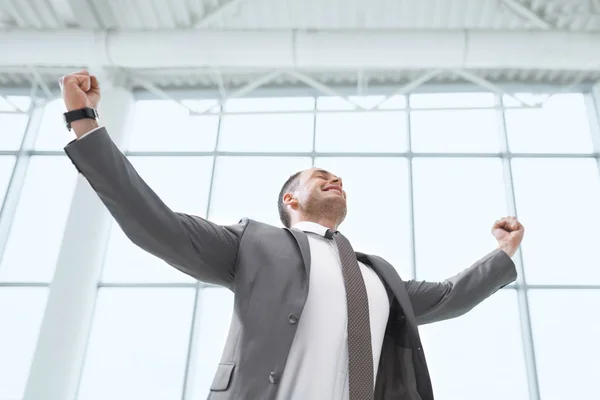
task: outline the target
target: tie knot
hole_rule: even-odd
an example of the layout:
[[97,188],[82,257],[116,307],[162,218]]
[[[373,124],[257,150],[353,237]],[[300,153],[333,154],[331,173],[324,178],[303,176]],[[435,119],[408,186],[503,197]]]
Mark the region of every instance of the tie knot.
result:
[[330,229],[327,229],[326,234],[325,232],[325,237],[328,239],[333,239],[335,233],[337,233],[337,231],[335,231],[335,232]]

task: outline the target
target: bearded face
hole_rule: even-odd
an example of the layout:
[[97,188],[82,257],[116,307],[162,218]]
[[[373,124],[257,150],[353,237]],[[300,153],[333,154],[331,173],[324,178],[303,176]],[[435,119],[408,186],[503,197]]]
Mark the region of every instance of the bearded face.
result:
[[298,202],[297,207],[297,211],[316,218],[326,217],[336,221],[338,226],[345,219],[347,212],[346,193],[343,189],[343,184],[342,179],[331,173],[321,169],[313,168],[302,172],[300,177],[300,181],[295,194]]

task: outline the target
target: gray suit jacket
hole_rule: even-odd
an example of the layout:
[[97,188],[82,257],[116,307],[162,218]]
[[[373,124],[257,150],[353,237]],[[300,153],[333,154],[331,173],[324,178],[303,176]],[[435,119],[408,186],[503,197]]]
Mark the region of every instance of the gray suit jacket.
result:
[[[303,232],[279,228],[248,219],[231,226],[221,226],[195,216],[175,212],[168,208],[146,184],[110,138],[104,128],[70,144],[64,149],[77,169],[88,181],[127,236],[138,246],[183,272],[201,281],[226,287],[235,293],[233,317],[224,351],[210,390],[209,400],[274,400],[296,329],[307,297],[311,258],[307,236]],[[377,256],[357,253],[357,258],[378,273],[390,294],[391,306],[376,382],[375,400],[417,399],[432,400],[433,396],[430,378],[417,326],[460,316],[516,278],[516,270],[511,258],[501,250],[495,250],[467,269],[443,282],[403,281],[391,265]]]

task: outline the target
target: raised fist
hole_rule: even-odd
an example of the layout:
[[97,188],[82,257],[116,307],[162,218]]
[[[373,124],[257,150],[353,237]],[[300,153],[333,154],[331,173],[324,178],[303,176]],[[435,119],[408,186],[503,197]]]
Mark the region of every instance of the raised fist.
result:
[[97,78],[85,70],[82,70],[69,75],[63,76],[60,80],[60,86],[62,91],[63,97],[67,111],[70,111],[87,107],[97,109],[101,97],[100,90]]
[[522,242],[524,235],[524,227],[514,216],[508,216],[510,217],[505,217],[495,222],[492,228],[492,233],[498,242],[500,248],[506,252],[509,256],[513,257]]

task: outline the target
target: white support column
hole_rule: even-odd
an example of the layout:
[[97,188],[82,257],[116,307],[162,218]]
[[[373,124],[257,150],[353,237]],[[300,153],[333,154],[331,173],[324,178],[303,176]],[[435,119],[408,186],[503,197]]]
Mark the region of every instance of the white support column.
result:
[[592,88],[591,92],[592,96],[589,100],[587,105],[589,116],[591,127],[590,125],[594,148],[594,152],[597,153],[597,163],[600,170],[600,101],[600,81],[598,81]]
[[[45,313],[23,400],[74,400],[76,393],[94,311],[98,282],[100,277],[104,252],[110,224],[110,216],[99,199],[83,176],[79,175],[74,194],[72,206],[65,229],[62,245],[48,299]],[[122,146],[130,130],[128,126],[134,102],[132,92],[113,84],[114,80],[98,75],[103,96],[99,107],[100,123],[107,128],[116,144]]]

